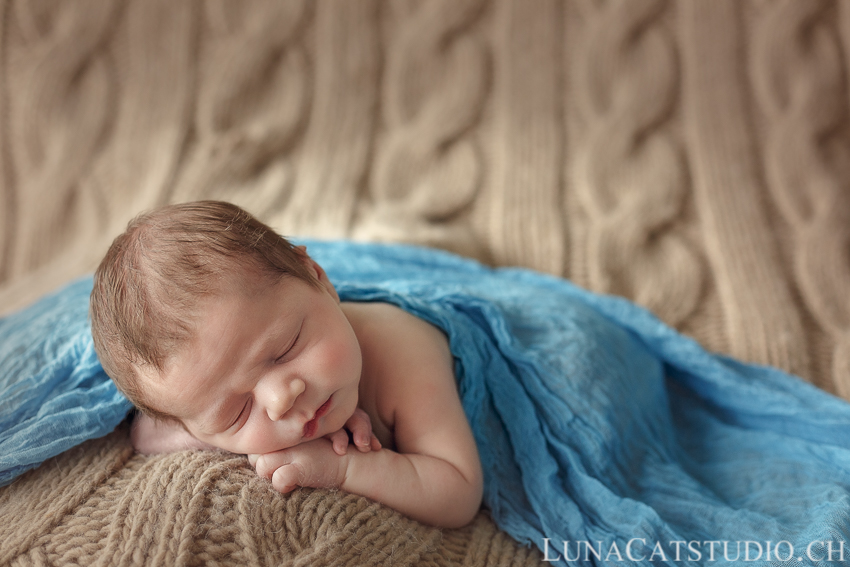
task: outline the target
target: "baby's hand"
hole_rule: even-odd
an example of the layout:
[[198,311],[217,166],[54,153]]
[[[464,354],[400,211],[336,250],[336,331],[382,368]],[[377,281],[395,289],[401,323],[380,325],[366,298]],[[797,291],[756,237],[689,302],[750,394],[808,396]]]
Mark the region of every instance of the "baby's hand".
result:
[[271,479],[273,487],[281,493],[287,493],[299,486],[318,488],[339,488],[345,480],[349,457],[337,455],[334,451],[331,442],[326,438],[319,438],[287,449],[261,455],[248,455],[248,459],[260,477]]
[[356,447],[361,452],[367,452],[381,449],[381,443],[374,434],[372,430],[371,420],[366,412],[359,408],[357,408],[345,424],[344,428],[324,436],[332,442],[333,449],[336,454],[341,456],[346,454],[349,441],[349,431]]

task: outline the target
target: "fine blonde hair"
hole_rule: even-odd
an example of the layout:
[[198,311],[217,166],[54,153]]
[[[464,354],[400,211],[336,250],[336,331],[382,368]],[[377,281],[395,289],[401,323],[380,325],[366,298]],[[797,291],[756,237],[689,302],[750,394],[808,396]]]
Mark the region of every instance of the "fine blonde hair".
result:
[[126,230],[115,239],[96,271],[90,301],[90,314],[95,350],[104,369],[118,387],[138,409],[156,418],[174,419],[151,405],[146,399],[140,373],[160,374],[171,356],[191,337],[200,300],[216,293],[239,291],[250,292],[251,286],[274,283],[285,277],[294,277],[318,287],[319,282],[308,268],[305,253],[246,211],[232,204],[220,201],[199,201],[167,206],[139,215],[129,223]]

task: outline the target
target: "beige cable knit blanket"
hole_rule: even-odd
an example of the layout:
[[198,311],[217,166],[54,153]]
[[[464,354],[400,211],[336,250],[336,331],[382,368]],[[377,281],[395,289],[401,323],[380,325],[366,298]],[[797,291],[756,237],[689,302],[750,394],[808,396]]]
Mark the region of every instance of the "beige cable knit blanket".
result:
[[[517,264],[560,275],[590,289],[628,296],[713,350],[784,368],[837,395],[850,399],[850,2],[823,0],[353,0],[228,1],[224,0],[0,0],[0,312],[13,309],[94,268],[111,240],[135,213],[162,203],[216,197],[241,204],[288,235],[410,242],[445,248],[494,264]],[[256,478],[244,459],[220,453],[185,453],[155,457],[133,456],[124,427],[56,458],[0,491],[0,565],[190,565],[519,565],[539,563],[543,555],[510,541],[483,513],[467,529],[442,531],[422,526],[365,499],[338,492],[301,490],[284,497]]]

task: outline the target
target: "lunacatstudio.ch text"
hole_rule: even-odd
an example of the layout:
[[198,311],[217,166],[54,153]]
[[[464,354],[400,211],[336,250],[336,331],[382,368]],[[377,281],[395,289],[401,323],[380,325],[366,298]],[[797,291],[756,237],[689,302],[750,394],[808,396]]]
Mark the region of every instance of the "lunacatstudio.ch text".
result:
[[609,561],[659,562],[680,561],[738,561],[742,562],[802,560],[806,558],[811,561],[843,562],[845,558],[845,541],[812,541],[804,548],[796,547],[789,541],[722,541],[718,540],[696,541],[669,541],[666,546],[659,542],[652,543],[643,538],[634,538],[624,542],[613,542],[606,544],[601,541],[567,541],[557,542],[545,537],[543,544],[544,562],[562,561],[571,562],[596,560]]

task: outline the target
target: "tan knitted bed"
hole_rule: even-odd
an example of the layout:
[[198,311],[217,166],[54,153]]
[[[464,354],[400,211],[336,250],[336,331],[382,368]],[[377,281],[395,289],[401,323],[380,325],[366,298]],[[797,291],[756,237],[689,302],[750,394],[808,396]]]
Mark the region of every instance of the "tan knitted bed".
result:
[[[519,264],[571,278],[583,287],[632,297],[711,349],[793,371],[830,392],[850,397],[850,2],[726,0],[667,1],[513,0],[192,1],[188,0],[0,0],[0,312],[22,306],[70,279],[93,269],[113,237],[133,214],[161,203],[219,197],[243,205],[286,234],[410,242],[445,248],[495,264]],[[365,499],[338,492],[300,490],[289,496],[276,495],[241,458],[217,453],[190,452],[158,457],[134,456],[123,428],[53,459],[0,492],[0,565],[84,564],[361,565],[522,565],[540,562],[540,553],[512,542],[483,514],[467,529],[441,531],[422,526]]]

